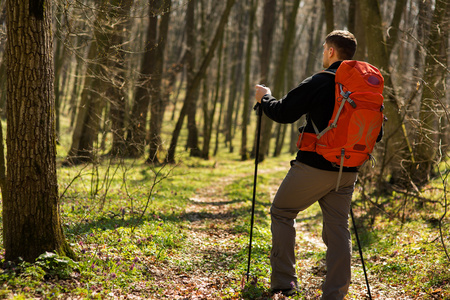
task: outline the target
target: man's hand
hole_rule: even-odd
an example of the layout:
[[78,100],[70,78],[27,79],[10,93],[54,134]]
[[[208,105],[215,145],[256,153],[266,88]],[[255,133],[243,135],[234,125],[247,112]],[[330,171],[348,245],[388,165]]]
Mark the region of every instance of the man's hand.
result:
[[271,91],[270,88],[266,87],[262,85],[257,84],[255,87],[255,98],[258,103],[261,103],[261,100],[263,96],[267,94],[271,95]]

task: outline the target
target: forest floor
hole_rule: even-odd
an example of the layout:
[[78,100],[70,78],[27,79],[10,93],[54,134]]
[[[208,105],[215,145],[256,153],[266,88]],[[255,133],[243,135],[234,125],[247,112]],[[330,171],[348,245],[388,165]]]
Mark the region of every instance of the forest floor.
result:
[[[248,247],[253,185],[253,163],[234,160],[213,161],[187,160],[172,169],[153,169],[141,163],[134,163],[116,168],[105,162],[101,168],[60,168],[59,173],[62,194],[61,211],[67,238],[77,256],[76,261],[57,256],[45,255],[32,264],[23,262],[15,266],[3,261],[3,270],[0,274],[0,299],[275,299],[287,299],[280,294],[270,295],[270,203],[289,166],[287,156],[268,160],[260,164],[258,174],[250,276],[247,282]],[[404,223],[386,212],[370,223],[362,205],[354,207],[357,225],[364,253],[372,299],[450,299],[450,262],[446,259],[439,237],[436,219],[442,212],[435,203],[433,209],[419,215],[404,210]],[[321,287],[326,274],[325,259],[326,249],[321,238],[321,212],[317,203],[300,214],[297,219],[296,254],[300,293],[290,299],[320,299]],[[367,288],[357,246],[352,233],[353,241],[352,281],[347,299],[367,299]],[[400,199],[400,203],[406,203],[401,196],[395,195],[386,204]],[[448,221],[445,217],[444,230],[448,233]],[[446,243],[450,241],[449,235],[445,233]]]
[[[233,182],[239,180],[242,175],[232,175],[226,177],[222,177],[220,181],[201,189],[197,190],[187,210],[191,224],[187,244],[191,246],[189,259],[198,262],[197,267],[189,271],[163,264],[154,267],[152,271],[155,276],[154,285],[163,287],[164,293],[159,296],[171,299],[241,299],[245,298],[258,299],[290,299],[280,294],[271,295],[269,291],[269,282],[266,273],[266,278],[250,277],[250,285],[257,287],[252,291],[247,282],[247,278],[243,273],[241,278],[226,275],[227,265],[219,258],[227,253],[240,251],[230,241],[242,238],[242,233],[238,233],[233,230],[235,216],[232,211],[237,208],[234,202],[227,198],[224,188]],[[291,299],[320,299],[322,283],[326,274],[324,255],[326,248],[321,238],[321,216],[317,206],[314,211],[302,220],[297,220],[296,226],[297,234],[296,250],[298,254],[297,263],[298,280],[300,285],[300,294]],[[411,296],[406,295],[402,287],[396,284],[390,285],[388,280],[370,275],[370,269],[368,277],[372,299],[441,299],[441,289],[435,289],[434,293]],[[367,285],[362,270],[361,260],[355,247],[352,263],[353,276],[349,294],[345,299],[368,299]],[[285,164],[281,164],[274,168],[260,171],[260,175],[265,173],[269,174],[280,171],[286,171]],[[269,198],[272,199],[276,192],[277,186],[272,184],[268,189],[270,193]],[[229,288],[237,286],[249,292],[244,297],[239,291],[234,291]],[[254,281],[263,281],[262,285],[257,286]],[[227,296],[222,292],[228,289]],[[265,263],[268,264],[268,252]],[[318,253],[323,255],[314,255]]]

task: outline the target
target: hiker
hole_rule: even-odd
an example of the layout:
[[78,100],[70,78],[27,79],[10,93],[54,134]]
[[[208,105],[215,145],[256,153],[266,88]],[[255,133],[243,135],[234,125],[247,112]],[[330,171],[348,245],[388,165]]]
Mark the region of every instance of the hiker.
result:
[[[348,291],[351,275],[351,239],[348,220],[352,196],[357,178],[358,167],[342,167],[338,188],[336,184],[340,168],[315,152],[299,150],[295,159],[290,162],[291,167],[276,193],[270,210],[271,214],[272,248],[270,258],[272,270],[271,277],[271,293],[281,292],[288,297],[298,292],[298,283],[295,268],[295,219],[299,213],[318,201],[323,214],[323,227],[322,238],[327,247],[326,261],[327,273],[322,289],[322,299],[343,299]],[[303,81],[280,100],[273,98],[270,88],[256,84],[255,98],[267,116],[278,123],[293,123],[306,113],[307,119],[306,126],[301,130],[307,133],[315,133],[314,126],[320,131],[327,127],[333,112],[335,100],[335,76],[324,72],[319,72]],[[336,30],[328,34],[323,45],[323,68],[336,71],[343,60],[351,60],[356,50],[357,42],[353,34],[347,31]]]

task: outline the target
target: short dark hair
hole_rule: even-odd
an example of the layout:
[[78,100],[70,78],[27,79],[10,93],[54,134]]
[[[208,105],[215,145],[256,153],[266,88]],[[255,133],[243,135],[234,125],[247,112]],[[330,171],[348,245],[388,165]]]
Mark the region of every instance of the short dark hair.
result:
[[351,60],[355,54],[357,45],[357,41],[355,37],[351,32],[343,30],[335,30],[329,33],[325,39],[325,43],[329,46],[331,46],[336,49],[339,58],[345,60]]

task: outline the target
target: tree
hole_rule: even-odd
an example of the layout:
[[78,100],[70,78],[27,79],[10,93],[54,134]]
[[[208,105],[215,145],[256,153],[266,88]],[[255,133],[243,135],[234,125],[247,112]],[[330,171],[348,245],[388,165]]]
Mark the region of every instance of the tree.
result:
[[[270,64],[268,63],[271,59],[273,34],[275,26],[275,22],[276,0],[264,0],[263,17],[263,21],[261,27],[261,40],[260,69],[260,75],[259,82],[266,85],[270,86],[269,77],[269,70]],[[269,148],[270,142],[271,132],[273,121],[264,115],[262,117],[260,147],[259,158],[256,158],[260,161],[264,160],[264,158]],[[252,152],[253,154],[255,151],[255,146]]]
[[209,159],[210,145],[212,134],[214,121],[216,113],[219,97],[220,88],[221,84],[222,72],[222,64],[223,42],[223,34],[222,36],[218,51],[217,68],[216,81],[214,90],[214,95],[213,104],[210,110],[206,97],[203,97],[204,115],[204,129],[203,136],[204,134],[202,153],[201,157],[205,159]]
[[[210,147],[216,113],[217,107],[219,103],[220,91],[225,89],[224,86],[224,82],[222,78],[226,78],[222,75],[224,68],[222,68],[223,61],[224,39],[224,32],[227,30],[224,28],[220,38],[220,43],[217,50],[218,52],[217,56],[216,79],[214,87],[212,106],[209,104],[209,100],[207,88],[208,76],[203,77],[203,90],[202,101],[204,125],[203,126],[203,145],[202,150],[201,157],[205,159],[209,159]],[[204,30],[206,18],[206,9],[202,8],[202,30]],[[206,43],[202,43],[202,51],[207,52]],[[215,121],[219,125],[220,121]],[[201,35],[206,36],[206,34],[204,33]],[[201,1],[202,5],[205,1]],[[218,119],[220,120],[220,115]]]
[[215,50],[219,43],[226,23],[231,10],[236,0],[227,0],[224,11],[221,17],[218,25],[213,39],[211,42],[208,52],[201,63],[200,67],[192,81],[192,82],[187,88],[185,99],[181,110],[180,115],[176,124],[173,132],[171,141],[165,161],[169,163],[175,163],[175,157],[176,149],[180,132],[186,115],[187,114],[187,110],[194,101],[194,91],[198,88],[205,73],[214,55]]
[[110,77],[107,67],[108,57],[114,49],[111,37],[111,31],[105,28],[110,21],[115,21],[116,16],[113,7],[115,7],[114,1],[121,1],[119,0],[102,0],[98,7],[96,19],[94,26],[94,37],[89,48],[88,61],[86,72],[85,86],[81,94],[81,98],[74,130],[72,138],[72,144],[67,158],[65,164],[77,164],[85,162],[92,161],[94,157],[94,146],[97,141],[102,112],[106,104],[105,86]]
[[62,255],[73,255],[64,237],[59,212],[59,200],[56,170],[55,103],[53,84],[54,78],[52,20],[51,1],[17,1],[7,0],[7,7],[7,116],[7,168],[6,189],[3,193],[3,236],[6,261],[15,261],[20,257],[27,261],[32,262],[45,251],[55,251]]
[[250,95],[250,77],[251,59],[253,42],[254,26],[255,16],[258,4],[258,0],[251,0],[249,5],[249,27],[247,39],[246,57],[245,64],[245,77],[244,94],[243,101],[244,103],[242,111],[242,123],[241,146],[240,152],[241,160],[248,160],[247,139],[247,129],[249,122],[249,115],[250,105],[249,100],[253,98]]
[[126,94],[127,82],[125,64],[125,50],[123,46],[126,40],[126,33],[128,33],[130,10],[134,0],[114,0],[110,14],[116,21],[108,30],[112,45],[115,45],[111,54],[107,58],[107,67],[111,72],[110,80],[106,84],[106,95],[110,103],[110,114],[112,138],[112,144],[110,154],[122,156],[126,153],[125,132],[125,126],[126,104],[127,92]]
[[349,16],[348,25],[349,31],[353,33],[356,38],[358,43],[354,59],[357,60],[367,61],[366,54],[366,39],[365,28],[360,7],[360,1],[354,0],[350,0],[349,11]]
[[[359,3],[366,33],[367,52],[369,61],[380,69],[384,77],[385,88],[384,93],[385,100],[384,104],[385,108],[384,112],[389,121],[385,123],[385,134],[383,138],[384,150],[383,168],[386,170],[390,169],[390,173],[393,174],[392,179],[400,179],[401,165],[403,159],[409,159],[412,154],[408,149],[410,144],[400,111],[400,104],[395,90],[390,71],[389,60],[390,54],[389,49],[393,49],[393,45],[387,46],[382,27],[383,22],[378,1],[368,0],[361,0]],[[393,15],[398,17],[398,14]],[[386,167],[389,163],[389,168]]]
[[227,108],[223,125],[224,125],[225,139],[226,144],[228,144],[230,153],[234,152],[233,139],[235,126],[233,126],[233,117],[236,111],[239,111],[240,103],[241,101],[236,100],[241,98],[238,96],[241,88],[242,78],[242,69],[244,53],[245,39],[247,28],[245,22],[248,14],[245,1],[240,1],[236,4],[236,8],[234,17],[235,21],[234,23],[237,24],[236,33],[231,40],[231,55],[233,58],[231,65],[231,76],[228,89],[229,90]]
[[227,92],[228,80],[230,76],[228,76],[229,72],[229,60],[230,56],[229,51],[226,51],[226,46],[230,40],[231,30],[230,25],[225,27],[221,43],[223,45],[223,49],[220,51],[221,56],[224,51],[221,66],[221,78],[219,86],[217,87],[217,91],[219,91],[219,87],[222,86],[220,90],[220,96],[218,93],[217,96],[219,101],[218,106],[219,104],[218,119],[215,128],[216,131],[215,136],[215,143],[214,148],[213,155],[216,156],[219,150],[219,142],[220,138],[219,137],[221,132],[221,128],[224,112],[223,112],[225,105],[225,101]]
[[[283,87],[285,86],[285,77],[289,56],[290,55],[285,55],[291,52],[290,50],[292,46],[294,40],[296,29],[296,22],[298,10],[299,10],[300,0],[293,0],[291,11],[287,17],[287,26],[282,44],[274,77],[275,79],[273,87],[275,91],[283,91]],[[278,124],[278,132],[276,141],[275,145],[274,156],[279,156],[281,153],[282,146],[284,143],[284,139],[287,128],[286,124]]]
[[438,112],[442,104],[441,100],[445,95],[445,69],[447,58],[447,54],[445,44],[445,40],[449,37],[444,33],[448,33],[448,24],[443,24],[447,13],[448,0],[437,0],[435,7],[428,40],[426,47],[427,51],[425,62],[425,72],[423,80],[425,87],[422,94],[420,106],[419,120],[421,125],[418,134],[418,139],[415,157],[416,162],[412,176],[415,184],[420,185],[428,182],[432,174],[433,168],[436,164],[435,159],[439,149],[438,135],[439,129],[439,116]]
[[[151,90],[161,81],[160,66],[162,67],[162,58],[158,58],[157,54],[161,54],[159,47],[165,47],[165,39],[162,45],[158,45],[158,21],[159,17],[163,11],[163,6],[165,1],[159,0],[149,2],[148,11],[149,20],[147,30],[144,53],[140,69],[140,74],[137,83],[131,115],[129,128],[127,133],[128,155],[132,157],[140,157],[144,152],[144,148],[145,144],[148,113],[152,92],[155,97],[158,92]],[[161,101],[159,99],[154,101]],[[156,88],[159,90],[159,86]]]
[[[2,58],[0,62],[0,109],[2,109],[2,113],[1,114],[3,118],[5,116],[6,98],[6,65],[5,61],[6,53],[3,48],[4,47],[1,46],[6,44],[6,40],[7,39],[4,38],[0,39],[0,51],[4,53],[2,53]],[[0,1],[0,24],[4,24],[5,23],[6,13],[6,1]]]
[[[54,65],[55,81],[54,85],[55,91],[55,107],[56,125],[55,123],[57,138],[58,142],[60,135],[60,121],[61,101],[62,95],[61,90],[62,80],[62,72],[65,62],[64,58],[67,54],[66,47],[63,46],[63,42],[62,38],[58,36],[55,40],[56,44],[54,55]],[[59,34],[62,30],[61,29],[63,22],[63,18],[62,9],[58,6],[56,6],[56,17],[59,21],[57,23],[55,33]],[[67,76],[64,76],[65,79]]]
[[334,30],[334,12],[333,7],[334,9],[333,0],[323,0],[323,3],[325,8],[326,24],[326,28],[327,34]]
[[[192,0],[187,4],[186,19],[186,61],[187,85],[192,87],[192,83],[195,76],[196,62],[196,28],[194,20],[195,20],[195,8],[197,0]],[[192,95],[192,100],[187,108],[187,119],[188,117],[187,126],[188,130],[187,147],[190,151],[190,156],[199,156],[200,152],[198,148],[198,133],[196,121],[197,102],[199,93],[200,85],[198,85],[195,89],[191,91]]]
[[149,155],[147,161],[148,163],[159,164],[160,162],[158,156],[162,143],[161,136],[161,128],[164,114],[167,102],[161,91],[163,89],[161,85],[163,78],[164,62],[166,43],[168,39],[168,31],[170,18],[171,0],[164,0],[162,6],[163,13],[160,19],[158,46],[155,48],[156,54],[156,59],[153,63],[154,67],[153,75],[150,79],[151,111],[149,131]]

